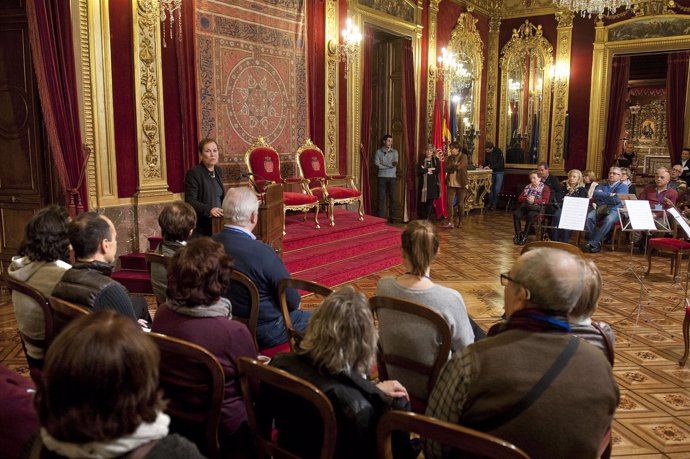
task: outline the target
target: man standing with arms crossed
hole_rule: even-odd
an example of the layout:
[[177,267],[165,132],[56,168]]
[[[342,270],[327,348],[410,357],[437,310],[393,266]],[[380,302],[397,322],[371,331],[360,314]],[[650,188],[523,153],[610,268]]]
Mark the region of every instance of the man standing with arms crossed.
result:
[[393,223],[396,215],[396,172],[399,159],[398,151],[392,147],[393,139],[390,134],[385,134],[382,139],[382,147],[377,150],[375,154],[375,165],[378,169],[378,217],[385,218],[385,211],[386,195],[388,196],[389,206],[389,215],[388,219],[389,223]]

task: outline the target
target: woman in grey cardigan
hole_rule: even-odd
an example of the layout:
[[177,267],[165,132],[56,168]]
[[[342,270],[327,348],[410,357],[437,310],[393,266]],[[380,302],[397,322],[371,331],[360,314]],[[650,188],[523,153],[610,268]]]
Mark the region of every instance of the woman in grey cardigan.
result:
[[462,297],[458,291],[434,283],[429,275],[431,263],[438,253],[439,249],[439,237],[434,225],[425,220],[415,220],[408,224],[401,237],[402,241],[403,263],[406,270],[405,274],[397,277],[384,277],[378,281],[376,295],[398,298],[427,306],[439,312],[446,320],[450,326],[452,337],[452,351],[462,350],[475,341],[475,334]]

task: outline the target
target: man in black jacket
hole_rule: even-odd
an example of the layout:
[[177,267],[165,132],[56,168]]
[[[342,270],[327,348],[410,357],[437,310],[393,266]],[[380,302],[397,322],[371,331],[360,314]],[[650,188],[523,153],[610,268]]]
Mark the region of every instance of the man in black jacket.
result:
[[498,195],[501,191],[504,177],[504,157],[502,151],[494,145],[490,140],[485,143],[485,150],[486,154],[483,166],[492,169],[492,179],[491,188],[489,196],[488,208],[493,210],[497,207]]
[[76,262],[71,269],[67,270],[53,291],[53,296],[79,305],[94,311],[105,309],[112,309],[135,320],[140,320],[141,325],[148,325],[151,320],[145,300],[139,296],[133,302],[124,286],[110,277],[117,250],[116,230],[109,218],[93,212],[79,214],[68,226],[68,235],[75,254]]
[[549,186],[551,192],[550,197],[550,202],[549,207],[545,210],[549,214],[553,214],[555,211],[554,205],[558,205],[563,202],[564,195],[562,186],[557,176],[549,174],[549,167],[547,163],[539,163],[537,169],[538,174],[542,182]]

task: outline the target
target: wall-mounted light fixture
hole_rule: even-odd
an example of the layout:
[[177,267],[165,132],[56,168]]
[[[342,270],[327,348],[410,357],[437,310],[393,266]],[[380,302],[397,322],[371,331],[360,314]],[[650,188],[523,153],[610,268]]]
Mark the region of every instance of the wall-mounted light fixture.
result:
[[339,60],[345,64],[345,76],[347,79],[348,69],[348,64],[356,57],[359,52],[362,39],[362,34],[358,26],[354,24],[351,18],[347,18],[346,24],[346,28],[341,31],[342,41],[341,43],[333,39],[329,40],[328,47],[330,52],[337,55]]

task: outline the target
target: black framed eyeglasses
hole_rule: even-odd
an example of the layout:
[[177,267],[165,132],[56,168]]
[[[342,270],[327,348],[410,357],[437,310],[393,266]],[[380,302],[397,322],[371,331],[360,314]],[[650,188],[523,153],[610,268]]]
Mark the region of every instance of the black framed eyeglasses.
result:
[[525,287],[524,286],[521,282],[517,281],[511,277],[509,276],[509,272],[505,272],[500,274],[500,282],[503,287],[507,286],[509,281],[510,282],[511,282],[518,285],[525,290],[526,294],[526,298],[527,300],[531,299],[531,294],[530,290]]

